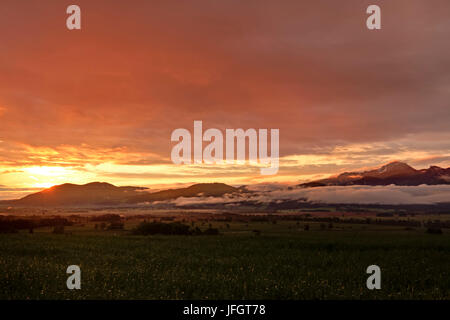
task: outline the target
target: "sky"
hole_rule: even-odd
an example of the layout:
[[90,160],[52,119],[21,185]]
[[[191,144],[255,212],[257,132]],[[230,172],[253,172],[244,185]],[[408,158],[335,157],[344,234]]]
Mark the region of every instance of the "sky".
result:
[[[404,161],[417,168],[425,168],[431,165],[450,166],[450,25],[448,0],[344,1],[259,0],[125,1],[18,1],[2,0],[0,6],[0,199],[12,198],[56,184],[104,181],[119,185],[136,185],[157,188],[203,182],[222,182],[231,184],[296,183],[324,177],[345,171],[376,167],[394,160]],[[204,129],[253,128],[280,129],[280,169],[275,176],[261,176],[259,167],[247,164],[208,165],[204,164],[174,165],[169,157],[174,144],[170,139],[173,129],[184,128],[193,131],[193,120],[202,120]],[[75,3],[81,7],[82,29],[69,31],[66,27],[66,7]],[[382,30],[366,29],[366,8],[371,4],[380,5]]]

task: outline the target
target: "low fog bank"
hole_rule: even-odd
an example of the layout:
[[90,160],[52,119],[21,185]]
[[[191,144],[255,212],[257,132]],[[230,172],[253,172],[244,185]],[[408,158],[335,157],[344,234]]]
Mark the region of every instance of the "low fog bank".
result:
[[384,186],[337,186],[310,188],[288,187],[277,185],[272,186],[268,185],[263,187],[249,188],[252,192],[236,195],[226,195],[222,197],[211,197],[179,198],[175,200],[164,202],[180,206],[204,204],[229,204],[247,201],[254,201],[262,203],[279,202],[291,200],[326,203],[362,204],[402,205],[417,204],[435,204],[445,202],[450,202],[450,185],[431,185],[409,186],[398,186],[394,185]]

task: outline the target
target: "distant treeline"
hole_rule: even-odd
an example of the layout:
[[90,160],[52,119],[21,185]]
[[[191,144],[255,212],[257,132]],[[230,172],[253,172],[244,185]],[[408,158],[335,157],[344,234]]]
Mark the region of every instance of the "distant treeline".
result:
[[69,219],[57,217],[53,218],[25,219],[15,219],[0,217],[0,233],[13,233],[24,229],[28,230],[41,227],[69,226],[73,224]]
[[[235,211],[239,209],[254,213],[256,212],[275,213],[281,210],[298,210],[321,211],[350,212],[366,212],[370,210],[393,210],[400,212],[411,214],[450,214],[450,202],[431,204],[414,204],[394,205],[372,204],[358,204],[320,203],[308,202],[307,199],[299,199],[297,200],[286,200],[266,203],[265,205],[253,200],[249,201],[238,201],[226,204],[233,206]],[[182,208],[187,210],[192,209],[204,209],[227,210],[230,208],[221,203],[207,203],[205,204],[192,204],[177,207]],[[330,208],[324,210],[324,206]]]
[[430,220],[422,222],[422,221],[410,219],[389,219],[367,218],[356,218],[324,217],[316,217],[310,214],[296,215],[260,215],[254,216],[250,215],[228,214],[222,214],[213,219],[217,221],[230,222],[234,221],[247,223],[250,222],[272,222],[278,220],[307,222],[330,223],[355,224],[364,224],[383,225],[394,226],[417,227],[427,227],[450,228],[450,221]]
[[90,221],[97,222],[114,222],[120,220],[122,220],[121,219],[120,215],[116,214],[102,214],[104,215],[99,215],[91,217],[90,216]]

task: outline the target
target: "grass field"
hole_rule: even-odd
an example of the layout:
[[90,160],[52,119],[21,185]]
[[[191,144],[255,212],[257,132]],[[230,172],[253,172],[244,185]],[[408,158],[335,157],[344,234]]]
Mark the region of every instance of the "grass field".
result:
[[[310,231],[304,231],[303,226],[291,221],[280,221],[276,224],[253,222],[248,224],[213,222],[213,227],[219,228],[221,234],[217,236],[136,236],[127,231],[98,231],[90,224],[66,228],[66,234],[52,234],[50,228],[41,228],[32,233],[0,234],[0,299],[450,299],[450,235],[447,231],[440,235],[427,234],[421,229],[406,230],[399,227],[351,225],[335,225],[333,229],[320,230],[319,224],[310,224]],[[382,273],[381,290],[367,290],[366,285],[366,267],[373,264],[380,266]],[[81,290],[68,290],[66,286],[66,267],[73,264],[81,266]],[[127,230],[134,226],[132,221],[125,224]],[[257,236],[253,229],[260,230],[261,234]]]

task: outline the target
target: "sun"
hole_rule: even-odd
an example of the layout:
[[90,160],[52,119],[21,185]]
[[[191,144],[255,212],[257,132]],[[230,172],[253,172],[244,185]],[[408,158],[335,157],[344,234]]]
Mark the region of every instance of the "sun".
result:
[[34,188],[50,188],[56,185],[55,183],[45,182],[47,183],[36,183],[31,186]]
[[36,166],[32,167],[26,168],[23,170],[28,174],[28,178],[32,181],[31,187],[36,188],[49,188],[55,185],[60,184],[74,174],[70,171],[72,170],[63,167],[51,166]]

